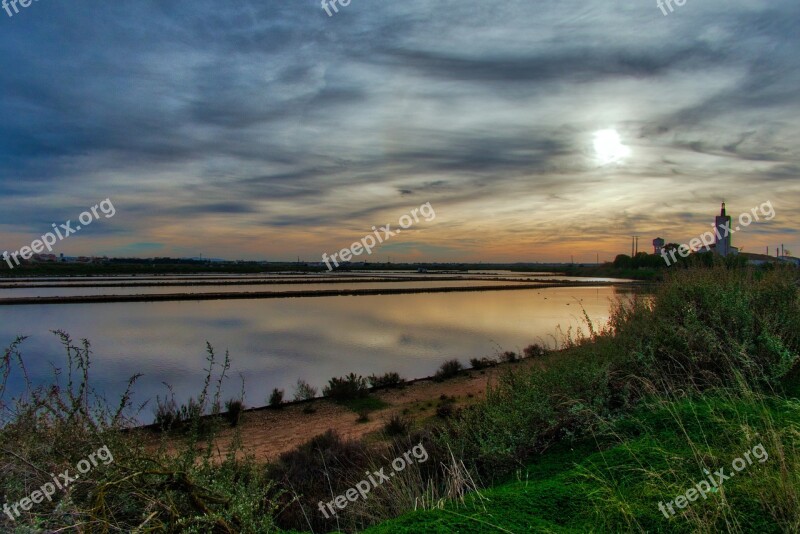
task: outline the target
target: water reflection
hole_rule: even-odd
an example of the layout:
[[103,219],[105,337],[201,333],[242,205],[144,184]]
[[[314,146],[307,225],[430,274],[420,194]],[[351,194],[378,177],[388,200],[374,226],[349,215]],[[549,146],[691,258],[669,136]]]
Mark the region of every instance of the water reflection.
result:
[[[62,366],[57,340],[47,330],[63,329],[76,338],[88,338],[94,346],[94,383],[113,400],[132,373],[145,373],[136,390],[135,401],[140,402],[165,391],[162,382],[172,383],[180,401],[197,392],[202,382],[206,339],[222,354],[228,349],[233,360],[233,377],[224,394],[234,396],[239,391],[238,372],[246,379],[248,405],[262,405],[273,387],[285,388],[291,398],[294,384],[299,377],[320,388],[331,377],[353,371],[365,375],[396,370],[408,379],[432,374],[443,360],[456,357],[466,363],[469,358],[490,355],[501,349],[518,351],[541,338],[548,341],[558,326],[565,328],[582,324],[582,307],[597,326],[607,322],[610,304],[619,293],[615,287],[573,288],[491,292],[360,296],[295,299],[23,306],[1,309],[0,340],[5,347],[18,333],[31,336],[22,348],[34,380],[42,380],[49,372],[49,362]],[[144,420],[152,417],[149,406],[143,413]]]

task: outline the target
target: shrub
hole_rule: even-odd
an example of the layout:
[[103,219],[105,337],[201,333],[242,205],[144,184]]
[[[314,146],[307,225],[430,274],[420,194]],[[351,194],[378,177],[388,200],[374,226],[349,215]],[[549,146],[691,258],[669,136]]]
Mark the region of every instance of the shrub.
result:
[[360,376],[351,373],[343,378],[334,377],[330,379],[328,384],[323,390],[324,396],[329,397],[337,401],[343,401],[366,397],[369,391],[367,380]]
[[225,402],[226,413],[225,416],[231,426],[233,427],[237,426],[241,418],[241,416],[245,408],[244,402],[239,399],[231,399]]
[[434,379],[439,382],[455,377],[463,370],[463,366],[459,360],[455,359],[451,359],[443,363],[434,375]]
[[525,358],[539,358],[543,357],[547,354],[548,350],[543,346],[537,343],[534,343],[525,348],[523,352]]
[[368,378],[371,388],[398,388],[404,386],[406,381],[396,372],[388,372],[381,376],[372,375]]
[[447,419],[454,415],[456,411],[454,404],[455,403],[455,399],[451,397],[445,397],[441,403],[437,407],[436,412],[436,416],[443,419]]
[[163,430],[168,430],[179,424],[180,420],[180,413],[173,396],[162,399],[157,395],[156,400],[157,405],[154,414],[154,423]]
[[202,416],[204,411],[199,401],[196,400],[191,396],[186,404],[181,404],[179,411],[179,419],[181,423],[183,423],[198,419]]
[[496,366],[498,361],[490,358],[484,357],[479,359],[475,358],[470,359],[470,365],[473,370],[480,370]]
[[269,405],[272,407],[277,408],[282,406],[284,397],[284,391],[278,388],[274,388],[269,398]]
[[305,401],[314,399],[317,395],[318,390],[310,385],[305,381],[301,379],[298,379],[296,386],[294,398],[295,401]]
[[394,413],[384,427],[384,431],[388,436],[392,437],[409,433],[411,426],[411,421],[406,417]]
[[503,362],[510,363],[514,363],[518,361],[517,354],[512,351],[506,351],[501,354],[501,359]]
[[194,397],[190,397],[187,403],[183,403],[178,406],[174,399],[174,395],[170,390],[170,396],[162,399],[158,395],[156,399],[157,405],[154,415],[155,417],[154,423],[164,430],[184,430],[191,426],[190,423],[196,422],[198,429],[204,432],[208,430],[211,423],[210,419],[204,418],[205,412],[200,403]]
[[443,419],[447,419],[451,417],[454,412],[454,407],[450,404],[443,404],[438,406],[436,410],[436,416]]
[[[337,516],[326,520],[322,514],[302,509],[305,503],[327,502],[331,500],[331,495],[341,494],[352,485],[352,479],[358,480],[362,478],[365,470],[371,466],[367,448],[363,442],[343,440],[335,431],[329,430],[294,450],[283,454],[278,460],[267,468],[267,477],[277,481],[290,490],[280,496],[278,501],[282,506],[283,510],[277,518],[278,525],[283,529],[292,531],[301,530],[310,530],[314,532],[326,532],[340,530],[337,526]],[[302,494],[302,499],[295,498]]]

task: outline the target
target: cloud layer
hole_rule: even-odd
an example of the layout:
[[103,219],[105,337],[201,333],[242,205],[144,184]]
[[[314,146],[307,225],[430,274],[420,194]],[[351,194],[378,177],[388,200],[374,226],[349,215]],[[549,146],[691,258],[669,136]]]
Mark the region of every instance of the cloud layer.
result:
[[[78,254],[209,256],[256,259],[318,259],[428,201],[436,208],[437,220],[419,224],[369,259],[523,261],[591,260],[627,251],[630,234],[686,241],[706,228],[724,198],[734,216],[771,199],[777,218],[734,237],[736,244],[756,253],[783,244],[799,253],[800,135],[800,7],[795,1],[691,0],[665,17],[655,2],[508,1],[500,4],[467,0],[354,1],[330,18],[316,1],[169,2],[102,3],[97,0],[63,3],[41,0],[9,18],[0,10],[0,117],[0,246],[11,250],[110,196],[118,215],[73,237],[63,252]],[[615,129],[632,154],[623,160],[604,166],[592,143],[595,131]]]

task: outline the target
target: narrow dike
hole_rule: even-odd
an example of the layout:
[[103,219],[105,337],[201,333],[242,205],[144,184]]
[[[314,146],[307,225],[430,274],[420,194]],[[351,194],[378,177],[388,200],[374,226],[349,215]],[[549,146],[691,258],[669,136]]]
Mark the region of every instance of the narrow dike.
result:
[[521,284],[490,286],[442,287],[422,288],[406,288],[326,290],[311,290],[276,292],[218,293],[207,293],[189,294],[185,293],[163,294],[114,295],[62,296],[44,297],[25,297],[0,299],[0,306],[48,304],[71,304],[180,301],[235,300],[320,297],[344,296],[385,295],[429,293],[467,292],[542,289],[561,287],[597,287],[633,285],[636,282],[564,282],[562,283],[532,284]]

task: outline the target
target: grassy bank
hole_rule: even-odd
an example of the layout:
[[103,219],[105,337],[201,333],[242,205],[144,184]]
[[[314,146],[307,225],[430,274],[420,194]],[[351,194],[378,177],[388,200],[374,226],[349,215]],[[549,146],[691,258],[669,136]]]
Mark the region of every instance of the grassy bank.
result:
[[[113,462],[94,468],[71,486],[0,525],[6,531],[35,532],[75,525],[84,531],[195,532],[347,531],[398,532],[583,532],[796,531],[800,526],[798,499],[798,355],[800,351],[800,307],[796,270],[742,270],[717,266],[672,272],[651,297],[619,303],[608,326],[599,330],[588,321],[583,333],[567,332],[561,340],[563,351],[555,355],[532,354],[542,365],[512,367],[488,391],[484,400],[428,421],[397,424],[396,431],[350,442],[330,431],[268,465],[260,464],[234,443],[220,456],[215,437],[226,422],[218,392],[229,366],[209,349],[208,378],[181,428],[152,433],[133,429],[127,395],[113,405],[91,396],[88,373],[90,349],[62,336],[68,359],[56,385],[34,388],[12,402],[2,396],[9,372],[24,372],[24,360],[16,343],[4,353],[0,398],[4,400],[0,447],[0,484],[7,503],[16,503],[102,446],[113,452]],[[416,444],[424,444],[427,459],[402,472],[334,516],[325,518],[316,507],[359,483],[370,472],[386,467]],[[676,498],[722,467],[731,472],[732,462],[760,445],[769,458],[751,462],[716,490],[679,508]],[[674,516],[658,507],[673,501]]]
[[[438,438],[489,488],[460,501],[443,502],[434,507],[373,528],[370,532],[525,532],[646,531],[669,532],[788,532],[800,529],[798,490],[800,407],[796,399],[800,319],[796,271],[748,271],[719,268],[676,272],[649,300],[618,307],[608,328],[573,341],[565,355],[546,369],[507,374],[481,404],[465,411],[460,420],[442,431]],[[658,503],[667,504],[722,467],[732,473],[731,462],[761,444],[770,458],[746,468],[706,497],[662,513]]]

